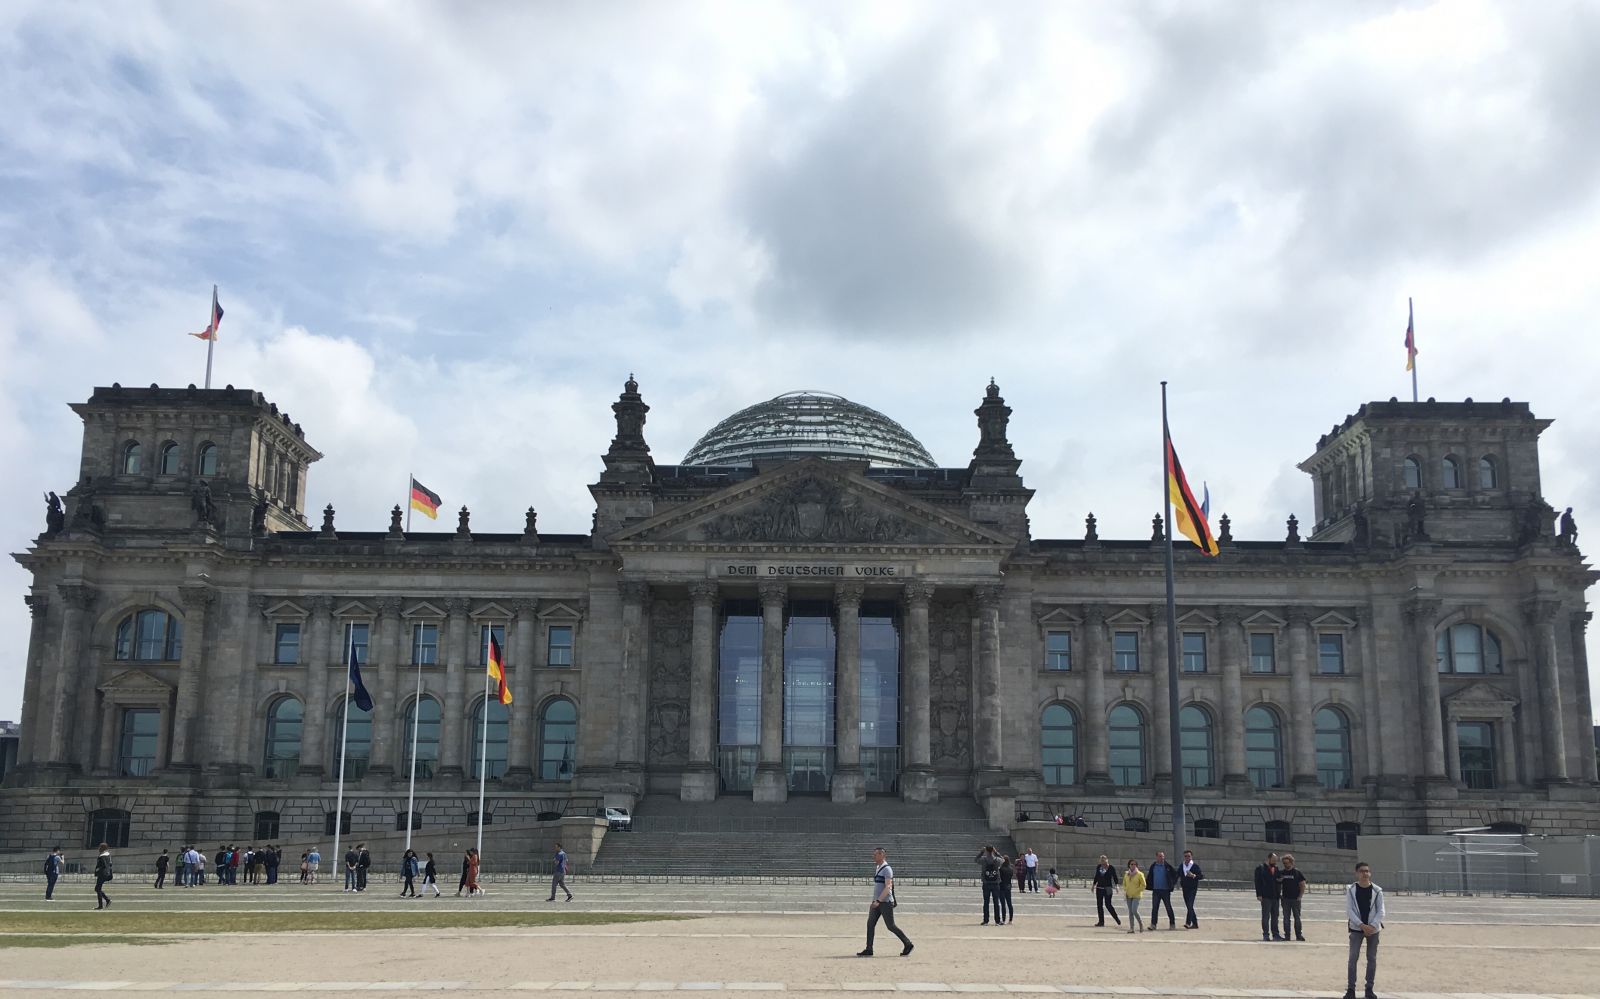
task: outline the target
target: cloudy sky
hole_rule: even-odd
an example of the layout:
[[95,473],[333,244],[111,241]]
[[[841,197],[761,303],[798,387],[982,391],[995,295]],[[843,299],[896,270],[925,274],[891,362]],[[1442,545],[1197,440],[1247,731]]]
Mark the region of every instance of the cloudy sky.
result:
[[[1600,127],[1600,6],[1591,3],[1093,4],[146,4],[18,2],[0,13],[0,456],[6,551],[23,551],[42,525],[41,492],[73,483],[81,426],[65,406],[100,385],[201,382],[211,284],[227,308],[214,381],[257,388],[292,414],[328,458],[312,469],[309,506],[337,505],[341,527],[382,530],[412,471],[485,530],[517,530],[530,503],[548,532],[585,531],[614,396],[631,370],[652,408],[647,434],[658,460],[674,461],[721,416],[791,388],[834,391],[895,416],[946,465],[965,465],[977,436],[971,412],[992,374],[1010,403],[1037,536],[1078,536],[1091,509],[1104,536],[1145,537],[1158,494],[1158,380],[1171,378],[1174,429],[1185,463],[1244,537],[1280,539],[1289,513],[1311,520],[1310,482],[1294,468],[1324,431],[1363,402],[1408,393],[1402,345],[1407,296],[1415,297],[1423,395],[1526,400],[1556,424],[1542,439],[1545,494],[1600,530],[1598,339],[1582,333],[1600,313]],[[0,569],[0,628],[26,636],[25,573]],[[23,643],[0,663],[0,718],[19,713]]]

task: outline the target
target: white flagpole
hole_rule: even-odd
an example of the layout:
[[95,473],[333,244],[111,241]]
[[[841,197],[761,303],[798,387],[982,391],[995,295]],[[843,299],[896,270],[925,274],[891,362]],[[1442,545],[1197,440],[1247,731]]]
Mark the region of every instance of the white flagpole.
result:
[[[343,710],[343,718],[335,822],[335,835],[333,855],[340,871],[344,871],[342,856],[340,849],[343,822],[342,801],[345,779],[346,752],[348,741],[348,729],[349,707],[351,698],[349,661],[344,664],[346,693]],[[345,644],[347,655],[353,656],[353,631],[350,632],[351,640]]]
[[[489,724],[488,698],[489,694],[489,672],[485,661],[484,668],[484,691],[482,733],[480,756],[480,783],[478,809],[477,849],[480,865],[482,853],[486,776],[487,739]],[[488,636],[493,642],[492,626]]]
[[204,386],[208,391],[211,387],[212,362],[214,346],[217,334],[216,321],[216,312],[218,297],[218,289],[214,283],[213,300],[213,309],[209,319],[210,333],[207,340],[208,348]]
[[412,829],[414,822],[414,807],[418,738],[418,731],[420,719],[420,700],[422,692],[422,668],[420,657],[417,657],[416,693],[413,706],[413,734],[411,747],[410,778],[408,797],[406,850],[411,849]]
[[1414,403],[1418,401],[1418,374],[1415,359],[1415,342],[1414,307],[1412,299],[1408,297],[1408,330],[1411,336],[1411,354],[1408,359],[1411,363],[1413,398]]
[[405,531],[409,533],[411,522],[412,504],[411,499],[415,485],[414,475],[408,475],[408,487],[406,493],[407,500],[406,505],[406,524]]

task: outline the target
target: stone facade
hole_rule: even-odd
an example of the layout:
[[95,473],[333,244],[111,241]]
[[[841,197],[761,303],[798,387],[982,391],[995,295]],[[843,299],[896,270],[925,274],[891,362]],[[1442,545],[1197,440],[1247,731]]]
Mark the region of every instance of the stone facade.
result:
[[[120,830],[132,842],[266,838],[300,842],[331,830],[338,780],[347,658],[355,655],[375,705],[351,727],[344,800],[354,836],[403,824],[414,739],[420,774],[416,809],[424,827],[465,824],[476,811],[485,633],[503,641],[515,702],[488,725],[494,747],[486,808],[496,824],[535,822],[666,792],[694,802],[734,793],[777,804],[798,791],[829,794],[841,809],[873,792],[919,801],[974,796],[1002,827],[1023,807],[1084,813],[1098,822],[1161,829],[1174,779],[1186,780],[1190,816],[1212,835],[1334,846],[1359,833],[1421,833],[1500,822],[1543,833],[1600,832],[1584,631],[1591,571],[1539,492],[1536,420],[1525,403],[1371,403],[1334,428],[1305,463],[1318,503],[1311,538],[1237,542],[1219,522],[1220,558],[1178,545],[1176,625],[1168,629],[1160,542],[1105,539],[1031,538],[1026,487],[1008,437],[1009,410],[992,383],[977,410],[978,444],[967,468],[881,468],[831,455],[718,467],[656,465],[644,436],[647,407],[631,378],[619,398],[589,534],[539,534],[532,510],[520,534],[477,533],[463,508],[454,532],[403,532],[397,507],[387,531],[342,531],[330,505],[314,529],[302,510],[309,466],[321,457],[287,415],[250,390],[99,389],[76,410],[86,423],[80,478],[21,561],[34,575],[19,759],[0,790],[0,849],[34,849]],[[1166,689],[1170,630],[1181,660],[1178,776]],[[788,651],[800,614],[827,619],[825,653]],[[801,736],[800,698],[821,695],[831,736]],[[742,614],[752,639],[742,668],[727,624]],[[795,680],[802,659],[820,680]]]

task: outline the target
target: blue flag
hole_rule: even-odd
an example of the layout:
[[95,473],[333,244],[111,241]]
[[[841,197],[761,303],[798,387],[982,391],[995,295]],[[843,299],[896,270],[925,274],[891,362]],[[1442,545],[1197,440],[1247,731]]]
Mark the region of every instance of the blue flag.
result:
[[353,634],[349,653],[349,681],[353,687],[353,698],[356,705],[364,711],[370,712],[373,707],[373,701],[362,680],[357,659],[356,648]]

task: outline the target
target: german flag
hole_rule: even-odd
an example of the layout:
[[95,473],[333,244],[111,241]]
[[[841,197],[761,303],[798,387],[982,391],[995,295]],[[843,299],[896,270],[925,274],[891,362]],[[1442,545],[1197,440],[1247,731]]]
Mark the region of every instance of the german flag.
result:
[[506,681],[502,652],[498,641],[491,630],[488,640],[487,669],[488,676],[496,685],[498,701],[503,705],[511,705],[513,698]]
[[1210,529],[1205,508],[1197,502],[1187,482],[1170,438],[1170,432],[1166,432],[1165,450],[1167,486],[1172,507],[1174,524],[1178,530],[1192,541],[1208,556],[1218,556],[1219,549]]
[[421,512],[431,519],[437,519],[437,514],[441,501],[440,496],[419,483],[413,477],[410,481],[410,507]]

